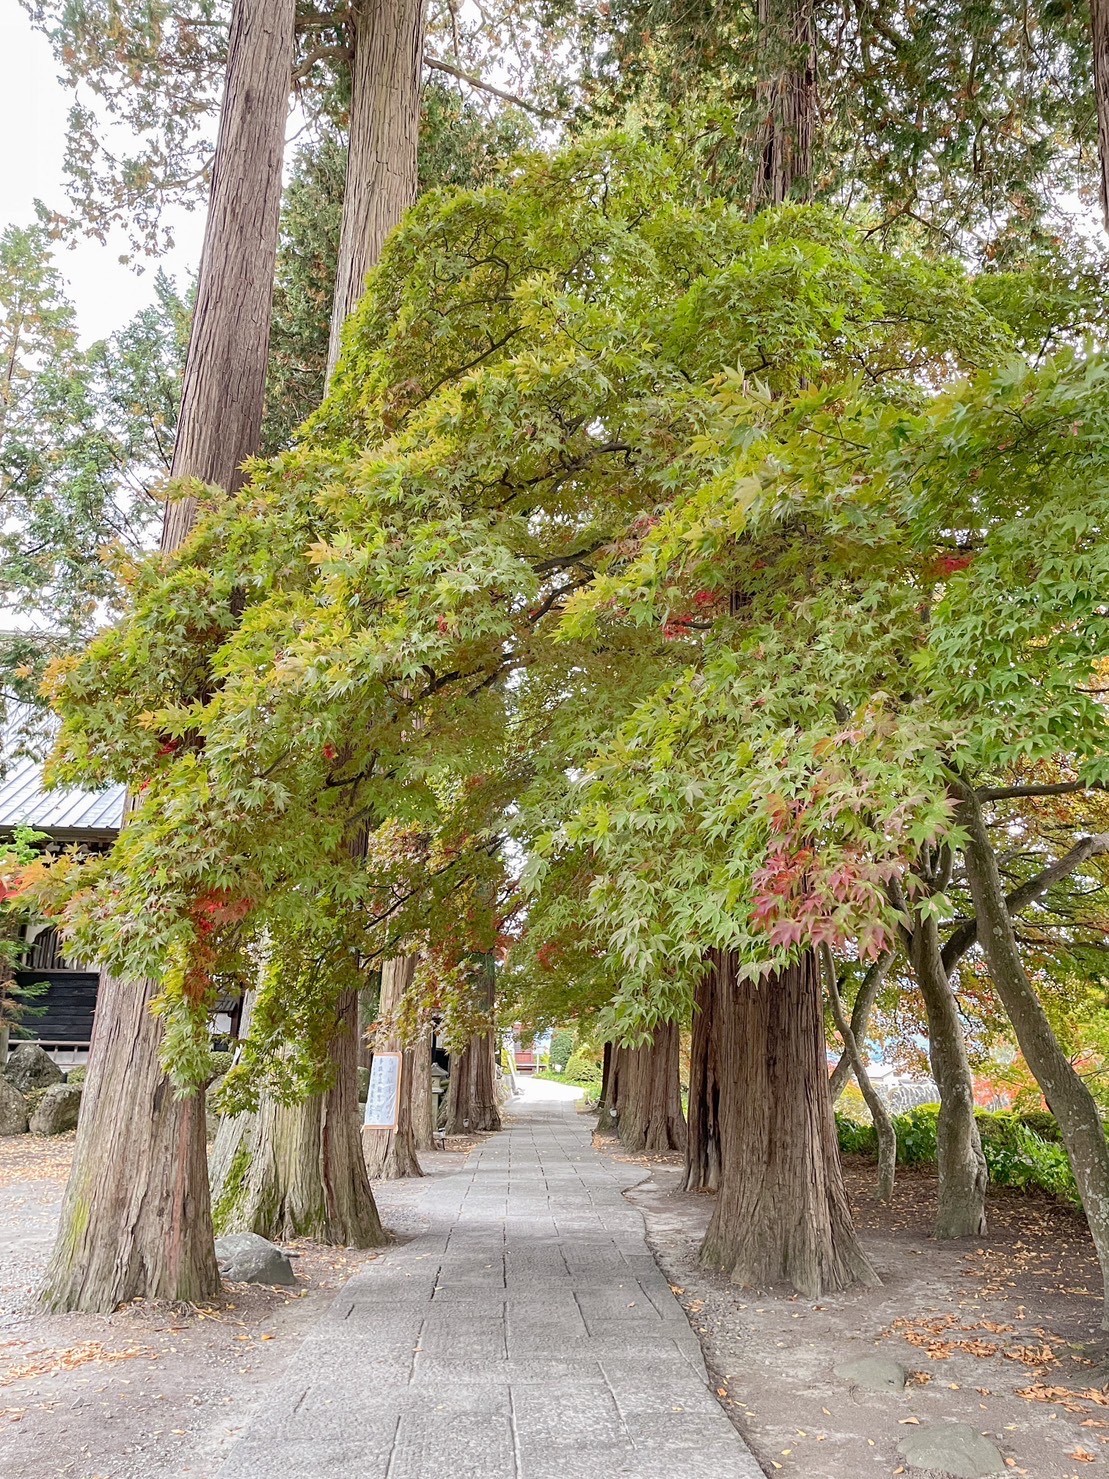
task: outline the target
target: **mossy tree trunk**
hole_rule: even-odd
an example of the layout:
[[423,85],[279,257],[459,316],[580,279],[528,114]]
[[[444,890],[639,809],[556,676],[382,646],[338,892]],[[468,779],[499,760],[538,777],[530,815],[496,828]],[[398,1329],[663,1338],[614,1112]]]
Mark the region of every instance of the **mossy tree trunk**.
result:
[[[42,1297],[48,1309],[106,1312],[133,1298],[195,1301],[213,1296],[221,1286],[214,1251],[208,1186],[205,1102],[203,1090],[180,1098],[161,1067],[162,1024],[149,1011],[161,983],[103,977],[72,1169]],[[208,213],[172,468],[174,478],[195,478],[233,490],[241,483],[243,462],[257,451],[260,438],[281,191],[285,124],[293,52],[294,0],[236,0],[232,7],[225,78]],[[172,552],[187,538],[195,518],[194,500],[184,499],[167,506],[161,548]]]
[[855,1235],[843,1181],[827,1079],[822,1002],[818,966],[811,952],[792,968],[755,981],[741,978],[731,952],[713,950],[710,957],[717,975],[715,1020],[720,1091],[721,1177],[715,1209],[701,1248],[702,1261],[743,1286],[764,1287],[784,1282],[811,1299],[859,1283],[879,1282]]
[[[884,985],[896,956],[896,951],[891,950],[884,953],[867,968],[852,1006],[849,1024],[859,1050],[863,1049],[868,1032],[872,1013],[878,997]],[[838,1100],[850,1077],[852,1070],[850,1054],[845,1048],[834,1068],[829,1080],[829,1089],[833,1104]]]
[[423,1174],[417,1158],[413,1115],[415,1050],[404,1043],[396,1026],[396,1019],[413,978],[416,962],[415,955],[406,955],[386,961],[382,970],[378,1028],[374,1031],[374,1052],[401,1052],[401,1064],[397,1111],[397,1127],[393,1130],[362,1128],[362,1141],[368,1175],[371,1180],[417,1177]]
[[937,1122],[938,1204],[934,1235],[940,1239],[985,1235],[987,1223],[985,1202],[988,1173],[975,1116],[973,1079],[955,997],[942,961],[941,947],[936,920],[914,915],[909,951],[914,973],[924,1001],[928,1024],[930,1065],[940,1093],[940,1110]]
[[897,1138],[893,1120],[885,1103],[873,1085],[840,994],[835,962],[830,947],[822,946],[820,955],[824,968],[829,1000],[835,1025],[845,1046],[845,1052],[874,1124],[878,1147],[878,1175],[876,1193],[878,1201],[889,1203],[892,1199],[896,1174]]
[[215,1192],[215,1220],[220,1232],[251,1231],[275,1241],[301,1236],[333,1246],[374,1247],[386,1241],[369,1182],[361,1149],[356,1067],[357,1063],[358,994],[351,989],[340,996],[329,1055],[335,1079],[330,1089],[296,1104],[283,1105],[265,1097],[256,1115],[241,1117],[238,1146],[226,1157]]

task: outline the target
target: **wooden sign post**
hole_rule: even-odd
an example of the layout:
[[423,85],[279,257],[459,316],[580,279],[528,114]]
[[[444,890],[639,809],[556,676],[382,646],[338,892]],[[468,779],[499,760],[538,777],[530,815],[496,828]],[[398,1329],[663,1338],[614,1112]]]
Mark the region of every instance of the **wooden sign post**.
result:
[[364,1127],[382,1130],[396,1130],[398,1123],[403,1054],[399,1052],[374,1052],[364,1118]]

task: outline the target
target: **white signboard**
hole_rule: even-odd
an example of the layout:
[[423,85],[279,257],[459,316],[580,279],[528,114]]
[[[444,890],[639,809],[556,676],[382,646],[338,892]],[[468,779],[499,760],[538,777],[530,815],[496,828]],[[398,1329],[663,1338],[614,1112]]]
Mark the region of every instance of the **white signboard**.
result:
[[402,1064],[402,1052],[375,1052],[372,1063],[369,1087],[365,1110],[364,1125],[375,1129],[394,1130],[397,1126]]

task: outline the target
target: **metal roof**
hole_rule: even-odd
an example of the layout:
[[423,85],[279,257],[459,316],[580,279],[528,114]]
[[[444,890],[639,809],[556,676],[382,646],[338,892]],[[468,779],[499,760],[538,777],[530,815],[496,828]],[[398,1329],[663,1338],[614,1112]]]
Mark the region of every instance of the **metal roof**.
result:
[[27,826],[53,833],[113,835],[119,829],[123,814],[126,787],[117,784],[95,792],[65,786],[48,790],[43,785],[41,763],[33,759],[19,758],[10,761],[0,783],[0,831],[9,831],[17,826]]

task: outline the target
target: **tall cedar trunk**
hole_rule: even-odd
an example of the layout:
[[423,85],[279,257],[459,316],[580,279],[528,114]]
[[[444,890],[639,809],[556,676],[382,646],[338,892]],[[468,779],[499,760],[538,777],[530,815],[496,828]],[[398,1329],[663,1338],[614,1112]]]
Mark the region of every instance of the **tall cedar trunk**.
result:
[[340,353],[342,326],[364,293],[368,273],[377,262],[385,239],[415,198],[417,186],[417,154],[424,29],[424,0],[354,0],[350,11],[355,36],[351,83],[352,92],[348,162],[328,357],[328,377],[334,369]]
[[[282,184],[282,168],[294,30],[295,0],[236,0],[232,8],[225,89],[212,172],[211,192],[170,477],[195,478],[233,492],[243,483],[243,463],[258,452],[263,409]],[[191,532],[196,512],[195,500],[187,498],[167,506],[162,535],[162,550],[175,550]]]
[[486,963],[482,988],[482,1014],[488,1024],[486,1029],[472,1035],[463,1050],[451,1056],[446,1119],[446,1133],[454,1135],[500,1130],[502,1126],[496,1090],[495,1036],[493,1018],[495,982],[492,960]]
[[[106,1312],[133,1298],[195,1300],[212,1296],[219,1288],[209,1203],[203,1092],[179,1098],[160,1067],[161,1025],[148,1008],[160,989],[155,981],[124,982],[105,975],[101,982],[74,1159],[56,1244],[41,1296],[50,1309]],[[194,477],[233,490],[241,482],[241,465],[259,444],[282,179],[281,168],[293,46],[294,0],[234,0],[225,83],[204,244],[172,471],[176,478]],[[192,499],[167,507],[161,547],[172,551],[188,536],[196,511]]]
[[978,924],[978,941],[986,959],[990,976],[1011,1021],[1022,1052],[1058,1122],[1079,1191],[1101,1269],[1105,1296],[1101,1326],[1109,1330],[1109,1145],[1095,1101],[1061,1047],[1024,968],[993,849],[977,796],[968,788],[962,792],[958,818],[969,834],[964,857]]
[[813,0],[758,0],[758,80],[755,91],[758,121],[756,167],[752,196],[753,208],[781,204],[797,192],[808,199],[813,165],[813,146],[818,107],[816,35]]
[[696,989],[692,1027],[686,1161],[684,1188],[691,1191],[714,1192],[719,1187],[721,1159],[720,1132],[720,1087],[718,1079],[715,1031],[715,991],[718,977],[714,970],[706,970]]
[[[895,958],[895,952],[889,950],[869,966],[861,983],[851,1011],[850,1028],[860,1052],[865,1043],[874,1006]],[[838,1100],[851,1075],[852,1070],[849,1052],[845,1049],[833,1069],[829,1082],[829,1090],[833,1105]]]
[[612,1134],[616,1132],[621,1090],[625,1080],[625,1072],[629,1059],[629,1050],[615,1043],[605,1042],[602,1069],[602,1087],[599,1101],[597,1129],[599,1133]]
[[786,1282],[808,1298],[845,1288],[856,1281],[873,1285],[880,1281],[860,1248],[854,1231],[842,1177],[827,1078],[822,1003],[818,966],[811,952],[792,968],[755,982],[740,978],[733,953],[713,950],[710,959],[718,978],[715,1016],[720,1088],[721,1176],[715,1209],[701,1248],[702,1261],[742,1285],[760,1287]]
[[416,958],[413,954],[385,961],[382,971],[379,1017],[381,1024],[374,1037],[374,1051],[400,1051],[402,1055],[396,1130],[363,1128],[362,1143],[368,1174],[371,1180],[423,1176],[416,1154],[413,1113],[415,1048],[403,1042],[395,1024],[414,975]]
[[350,989],[341,994],[336,1011],[336,1030],[329,1053],[336,1077],[329,1091],[288,1107],[265,1097],[256,1116],[244,1116],[246,1130],[238,1149],[223,1172],[216,1199],[216,1219],[221,1232],[254,1232],[273,1241],[303,1236],[332,1246],[379,1247],[386,1239],[370,1189],[359,1140],[356,1064],[357,1059],[358,993]]
[[[338,359],[343,323],[362,295],[367,274],[377,261],[385,238],[417,194],[417,144],[424,19],[424,0],[355,0],[350,11],[354,43],[351,71],[350,131],[340,239],[333,298],[327,374],[329,379]],[[321,1110],[312,1099],[284,1112],[304,1117],[305,1123],[294,1138],[309,1144]],[[367,1209],[352,1208],[351,1236],[337,1241],[354,1243],[364,1222],[377,1222],[377,1213],[366,1181]],[[257,1133],[284,1123],[282,1112],[264,1100]],[[265,1160],[279,1170],[291,1164],[273,1145],[259,1148]],[[351,1178],[365,1177],[360,1148],[357,1167],[348,1168]],[[349,1071],[355,1083],[357,1062],[347,1068],[336,1061],[335,1073]]]
[[1109,231],[1109,0],[1090,0],[1091,31],[1093,71],[1098,133],[1099,177],[1100,198],[1106,230]]
[[421,1026],[413,1048],[412,1099],[412,1125],[414,1146],[417,1152],[433,1150],[435,1131],[435,1107],[433,1090],[432,1063],[432,1028],[429,1022]]
[[680,1036],[677,1022],[657,1026],[650,1043],[626,1051],[616,1124],[624,1148],[634,1152],[662,1153],[686,1150],[686,1125],[682,1110],[679,1066]]
[[988,1173],[974,1112],[973,1081],[957,1005],[942,959],[936,920],[915,914],[910,942],[910,958],[924,1001],[928,1023],[930,1064],[942,1099],[937,1125],[937,1160],[939,1200],[934,1235],[941,1239],[985,1235],[987,1224],[985,1202]]
[[447,1100],[446,1133],[453,1135],[469,1134],[478,1131],[495,1131],[501,1129],[502,1123],[497,1101],[495,1077],[495,1041],[493,1032],[482,1032],[472,1036],[460,1053],[452,1055]]

